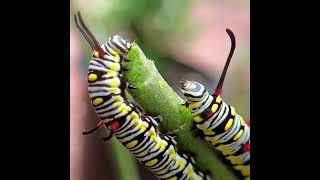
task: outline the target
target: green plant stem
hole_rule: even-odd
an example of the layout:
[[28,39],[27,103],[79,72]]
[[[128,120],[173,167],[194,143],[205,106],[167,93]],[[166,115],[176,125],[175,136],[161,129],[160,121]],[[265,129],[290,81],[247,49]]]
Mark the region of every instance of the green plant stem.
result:
[[174,133],[177,137],[178,145],[179,150],[193,154],[198,167],[204,171],[209,171],[215,180],[234,180],[238,179],[230,168],[225,165],[214,150],[208,146],[207,142],[199,137],[195,137],[192,129],[193,123],[191,114],[182,104],[182,100],[165,81],[160,74],[152,61],[148,60],[137,44],[133,43],[132,47],[127,58],[132,60],[124,65],[132,69],[124,73],[124,79],[137,88],[136,90],[127,90],[134,99],[149,115],[154,116],[160,115],[162,120],[160,124],[160,128],[161,132],[170,134]]

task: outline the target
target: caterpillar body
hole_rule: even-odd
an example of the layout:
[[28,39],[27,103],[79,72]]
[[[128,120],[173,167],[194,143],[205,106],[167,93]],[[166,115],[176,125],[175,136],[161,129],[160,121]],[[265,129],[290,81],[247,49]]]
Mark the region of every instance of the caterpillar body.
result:
[[211,96],[204,86],[200,83],[193,81],[184,80],[180,81],[180,87],[186,100],[185,105],[191,112],[197,128],[202,132],[202,136],[217,149],[222,152],[223,155],[236,171],[241,173],[246,179],[250,179],[250,128],[239,114],[237,114],[234,107],[229,105],[222,100],[221,93],[223,82],[233,53],[235,48],[235,38],[231,30],[227,29],[227,32],[230,37],[232,44],[230,52],[222,74],[214,93]]
[[75,21],[78,28],[90,45],[93,50],[92,58],[90,62],[88,76],[88,90],[91,101],[96,113],[101,120],[97,126],[91,130],[83,134],[89,134],[104,126],[110,130],[110,135],[104,139],[107,140],[114,135],[127,149],[159,179],[165,179],[176,180],[180,179],[201,180],[211,179],[208,175],[195,168],[194,162],[193,158],[185,154],[178,152],[175,146],[176,144],[174,137],[168,135],[158,134],[157,129],[159,119],[148,116],[143,113],[140,107],[134,103],[130,102],[126,99],[125,92],[125,88],[136,88],[125,82],[122,75],[123,71],[128,70],[121,64],[125,61],[129,61],[126,56],[131,47],[131,43],[119,36],[113,36],[104,44],[100,45],[85,25],[79,12],[75,17]]

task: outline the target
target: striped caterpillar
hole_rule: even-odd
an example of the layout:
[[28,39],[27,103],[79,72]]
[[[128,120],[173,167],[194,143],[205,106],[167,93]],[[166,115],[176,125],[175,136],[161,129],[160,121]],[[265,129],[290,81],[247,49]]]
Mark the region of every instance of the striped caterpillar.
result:
[[175,180],[179,179],[198,180],[206,180],[211,178],[209,176],[195,168],[193,158],[185,154],[177,152],[175,139],[171,136],[157,133],[159,118],[148,117],[137,104],[128,101],[125,95],[125,89],[130,88],[134,89],[136,88],[123,80],[123,71],[130,70],[122,65],[124,61],[129,62],[126,56],[132,45],[120,36],[111,36],[108,41],[100,46],[98,42],[86,26],[83,21],[79,12],[75,16],[75,21],[76,25],[93,50],[92,58],[90,62],[88,76],[88,90],[91,101],[96,113],[99,117],[100,121],[96,127],[84,133],[86,135],[92,133],[98,129],[105,126],[110,130],[110,135],[103,140],[109,140],[113,135],[143,164],[159,179],[166,179]]
[[203,85],[197,82],[193,81],[182,80],[180,83],[180,87],[186,100],[185,106],[190,110],[197,128],[201,130],[201,135],[217,149],[222,152],[223,155],[236,171],[241,173],[246,178],[250,178],[250,127],[245,122],[241,116],[237,114],[233,106],[230,106],[221,99],[221,92],[225,76],[235,48],[235,37],[231,30],[227,29],[227,32],[231,40],[232,46],[218,84],[213,95],[210,95],[209,93]]

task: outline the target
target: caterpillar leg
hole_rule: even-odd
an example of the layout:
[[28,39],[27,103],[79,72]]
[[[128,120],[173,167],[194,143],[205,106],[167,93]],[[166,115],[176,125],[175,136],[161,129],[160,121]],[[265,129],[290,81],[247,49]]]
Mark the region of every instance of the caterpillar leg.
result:
[[132,60],[130,60],[126,57],[124,57],[123,60],[125,62],[130,62]]
[[[104,127],[104,122],[102,121],[100,121],[95,127],[89,130],[82,133],[84,135],[88,135],[93,133],[99,129],[102,129],[100,128]],[[113,132],[111,131],[109,131],[109,134],[105,137],[101,138],[104,140],[102,141],[107,141],[111,139],[113,136]]]
[[180,105],[185,106],[187,105],[187,101],[185,100],[184,99],[182,103],[180,103]]
[[123,66],[122,69],[124,71],[132,70],[130,68]]
[[198,128],[194,122],[190,128],[190,132],[191,131],[194,137],[198,137],[203,138],[205,137],[205,135],[202,130],[198,129]]
[[157,121],[159,123],[161,120],[161,116],[159,114],[158,116],[154,116],[153,119]]
[[211,172],[208,170],[202,172],[206,175],[203,176],[208,180],[211,180],[211,176],[212,176]]
[[104,125],[103,121],[100,121],[95,127],[89,130],[82,133],[84,135],[88,135],[93,133],[104,126]]
[[190,129],[192,131],[196,131],[195,136],[198,137],[200,136],[201,138],[201,135],[202,131],[199,131],[198,128],[197,128],[195,123],[193,123]]
[[130,89],[136,89],[138,88],[130,84],[128,84],[127,88]]
[[138,88],[134,86],[127,82],[126,83],[126,88],[131,89],[136,89]]

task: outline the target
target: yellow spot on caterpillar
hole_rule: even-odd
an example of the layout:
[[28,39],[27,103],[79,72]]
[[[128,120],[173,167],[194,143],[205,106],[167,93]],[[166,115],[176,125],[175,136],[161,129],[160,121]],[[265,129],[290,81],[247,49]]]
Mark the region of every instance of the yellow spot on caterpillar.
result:
[[141,121],[143,122],[138,123],[138,126],[137,124],[136,129],[138,129],[140,133],[142,133],[148,128],[149,124],[145,122]]
[[121,92],[122,91],[118,88],[110,88],[110,90],[109,91],[115,94],[120,94]]
[[203,117],[202,119],[200,116],[196,116],[192,119],[196,122],[199,123],[199,122],[203,121]]
[[132,120],[136,125],[138,122],[139,118],[132,118]]
[[116,102],[123,102],[123,98],[120,96],[115,96],[114,99]]
[[150,140],[153,141],[156,139],[156,132],[152,129],[149,130]]
[[[123,105],[118,108],[118,111],[122,112],[126,110],[126,107],[124,103]],[[123,103],[119,103],[117,104],[121,104]],[[116,103],[115,102],[115,104],[116,104]]]
[[177,159],[176,162],[176,166],[181,166],[179,165],[183,162],[182,161],[181,159]]
[[229,149],[224,145],[221,145],[217,147],[218,150],[222,152],[223,155],[228,155],[232,154],[232,151]]
[[200,107],[200,103],[193,103],[188,105],[190,106],[187,108],[191,109]]
[[139,131],[141,133],[143,133],[146,129],[146,127],[142,126]]
[[141,119],[136,126],[135,129],[138,130],[142,127]]
[[118,72],[116,71],[110,70],[112,71],[108,71],[107,73],[108,77],[114,77],[118,76]]
[[156,143],[155,149],[159,149],[162,150],[167,146],[167,142],[163,140],[159,139]]
[[241,129],[236,135],[233,139],[235,141],[239,139],[242,135],[243,134],[243,130]]
[[206,129],[202,132],[206,135],[213,135],[216,133],[211,130],[214,128],[209,128],[207,129]]
[[181,160],[177,160],[176,163],[176,167],[177,165],[179,169],[183,169],[186,165],[186,162],[180,159]]
[[242,175],[247,176],[251,175],[250,174],[250,165],[241,165],[233,167],[237,170],[240,170],[242,174]]
[[161,141],[160,139],[159,141],[157,141],[155,148],[158,149],[160,148],[162,142]]
[[94,51],[93,55],[98,58],[99,56],[99,52],[98,51]]
[[119,54],[118,53],[112,49],[110,48],[108,48],[108,50],[111,54],[115,56]]
[[233,119],[229,119],[224,129],[226,131],[228,131],[231,127],[231,126],[233,123]]
[[138,142],[138,140],[133,140],[135,141],[132,141],[125,146],[129,149],[132,148],[136,146]]
[[116,55],[118,56],[111,56],[111,59],[115,62],[119,62],[120,60],[120,56]]
[[192,166],[190,166],[187,171],[188,176],[191,177],[193,174],[194,173],[192,168],[190,167]]
[[111,79],[109,83],[110,85],[110,86],[114,87],[118,87],[120,85],[119,81],[118,81],[114,79],[112,79],[112,81]]
[[139,118],[139,115],[137,113],[133,111],[131,114],[132,118]]
[[231,115],[234,116],[235,116],[235,110],[233,106],[231,106]]
[[115,63],[113,63],[110,67],[111,70],[115,71],[119,71],[120,67],[119,69],[119,64]]
[[211,110],[214,114],[216,112],[218,108],[218,104],[214,104],[211,109]]
[[173,177],[172,177],[166,180],[177,180],[177,177],[175,176]]
[[171,147],[168,153],[170,161],[171,160],[173,160],[174,159],[176,155],[174,149],[172,148]]
[[135,112],[133,111],[130,115],[132,121],[136,124],[138,123],[139,119],[139,115]]
[[144,164],[149,167],[155,165],[158,161],[158,159],[154,159],[152,160],[151,160],[146,163]]
[[161,144],[160,151],[161,152],[166,148],[167,144],[167,142],[165,141]]
[[103,102],[103,98],[99,97],[100,98],[96,98],[93,100],[93,104],[96,106],[102,103]]
[[97,79],[97,75],[95,74],[91,74],[88,76],[88,80],[91,81],[95,81]]
[[238,164],[242,164],[242,161],[239,157],[235,156],[229,156],[225,158],[229,160],[230,160],[233,165]]
[[129,107],[124,104],[122,103],[124,102],[118,102],[114,104],[118,104],[116,105],[121,107],[118,108],[118,112],[119,111],[122,113],[128,113],[129,110],[130,112],[130,107]]
[[222,101],[221,97],[219,95],[216,99],[216,102],[219,103]]

